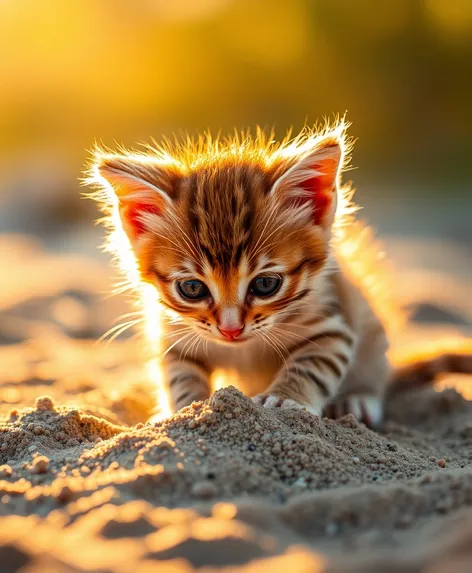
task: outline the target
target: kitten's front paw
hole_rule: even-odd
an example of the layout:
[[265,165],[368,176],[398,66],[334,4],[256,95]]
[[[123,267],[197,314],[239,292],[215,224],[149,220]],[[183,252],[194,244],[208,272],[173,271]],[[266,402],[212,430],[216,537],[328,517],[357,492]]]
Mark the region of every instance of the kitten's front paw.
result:
[[319,410],[311,407],[306,406],[295,401],[291,399],[283,399],[277,396],[270,394],[260,394],[253,397],[252,399],[255,403],[260,405],[265,408],[297,409],[305,409],[311,413],[318,416],[321,414],[321,407]]
[[359,421],[363,423],[369,427],[374,428],[381,423],[383,416],[383,406],[382,401],[379,397],[371,395],[361,395],[351,394],[353,395],[343,396],[338,398],[333,402],[327,405],[325,411],[325,416],[335,419],[340,418],[350,413]]

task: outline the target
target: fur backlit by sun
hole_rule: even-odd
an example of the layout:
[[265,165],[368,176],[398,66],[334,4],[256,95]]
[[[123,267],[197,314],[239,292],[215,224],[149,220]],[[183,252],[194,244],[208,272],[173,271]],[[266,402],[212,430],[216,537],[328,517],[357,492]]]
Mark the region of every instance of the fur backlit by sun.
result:
[[[349,167],[352,141],[346,134],[347,124],[343,119],[316,129],[305,128],[294,138],[289,132],[281,142],[274,141],[274,132],[267,133],[258,127],[253,135],[249,132],[237,132],[227,137],[213,137],[209,132],[194,138],[187,135],[182,138],[144,145],[141,151],[118,149],[119,154],[145,162],[159,163],[173,168],[184,175],[196,167],[210,165],[215,162],[226,163],[253,162],[267,167],[279,159],[303,156],[305,150],[313,148],[319,140],[331,139],[340,144],[342,152],[342,172]],[[340,190],[335,220],[332,231],[332,247],[342,262],[350,279],[360,287],[389,333],[396,330],[405,322],[405,315],[396,304],[392,290],[391,269],[371,229],[355,218],[357,208],[352,200],[354,192],[349,184],[344,183],[339,186]],[[124,282],[120,289],[134,291],[143,314],[146,337],[154,350],[161,348],[162,329],[161,325],[166,313],[157,299],[157,291],[140,281],[137,263],[128,238],[123,229],[118,211],[118,198],[111,186],[100,174],[96,165],[116,153],[96,145],[84,182],[97,190],[90,196],[99,203],[104,215],[102,221],[108,230],[105,248],[113,255],[124,278]],[[158,362],[155,358],[150,364],[150,374],[156,383],[160,416],[170,414],[169,398],[165,389]],[[220,374],[218,378],[218,386],[225,385]]]

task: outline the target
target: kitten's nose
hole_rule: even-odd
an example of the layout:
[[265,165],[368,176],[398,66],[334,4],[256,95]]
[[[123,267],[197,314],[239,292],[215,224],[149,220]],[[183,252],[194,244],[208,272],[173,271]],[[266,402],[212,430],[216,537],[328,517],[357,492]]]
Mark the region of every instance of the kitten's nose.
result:
[[235,339],[240,335],[244,328],[244,327],[238,328],[240,327],[232,328],[222,328],[218,327],[219,330],[223,336],[224,336],[230,340],[234,340]]

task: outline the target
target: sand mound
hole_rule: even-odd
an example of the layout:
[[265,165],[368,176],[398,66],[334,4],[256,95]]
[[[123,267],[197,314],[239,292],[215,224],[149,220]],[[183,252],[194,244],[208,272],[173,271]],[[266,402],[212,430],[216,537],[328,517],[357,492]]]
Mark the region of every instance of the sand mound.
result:
[[[300,561],[300,571],[311,570],[320,562],[319,551],[332,560],[332,570],[359,571],[359,563],[343,563],[344,548],[359,552],[363,569],[375,571],[385,554],[401,542],[413,556],[396,570],[409,570],[413,561],[427,557],[416,550],[417,539],[431,523],[472,503],[472,445],[471,405],[452,389],[441,393],[428,390],[398,397],[389,404],[389,417],[380,433],[372,432],[349,415],[337,422],[294,411],[266,411],[257,406],[232,387],[217,392],[210,401],[193,405],[161,423],[122,427],[71,408],[56,407],[50,397],[39,398],[35,409],[15,410],[1,427],[0,508],[1,514],[31,516],[6,518],[2,532],[4,547],[0,552],[9,563],[23,562],[39,568],[48,562],[90,569],[123,570],[123,547],[127,547],[125,562],[137,570],[151,560],[164,562],[184,556],[193,567],[241,564],[256,558],[268,558],[288,552],[295,568]],[[36,541],[31,548],[24,545],[26,524],[35,530]],[[120,551],[110,549],[120,539]],[[82,540],[80,546],[72,543],[79,535]],[[412,423],[400,423],[406,416]],[[60,531],[61,544],[56,543]]]

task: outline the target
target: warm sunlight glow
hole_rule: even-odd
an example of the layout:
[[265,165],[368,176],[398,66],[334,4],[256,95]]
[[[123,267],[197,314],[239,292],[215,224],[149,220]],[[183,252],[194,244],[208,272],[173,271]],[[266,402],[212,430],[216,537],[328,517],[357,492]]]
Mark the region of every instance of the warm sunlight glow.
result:
[[441,391],[446,389],[453,388],[459,393],[467,400],[472,400],[472,391],[471,376],[467,374],[447,374],[439,377],[435,385],[435,390]]
[[212,374],[210,382],[213,393],[214,392],[228,386],[232,385],[238,387],[238,378],[235,372],[227,370],[221,369],[217,369]]
[[89,173],[90,181],[101,186],[95,197],[103,204],[106,215],[104,222],[109,231],[105,246],[105,250],[111,253],[125,280],[117,288],[118,292],[132,291],[137,297],[136,303],[139,307],[144,319],[144,326],[146,337],[152,357],[147,364],[147,371],[150,381],[154,384],[155,390],[157,413],[152,417],[153,421],[158,421],[172,414],[169,395],[167,391],[159,358],[162,353],[162,308],[159,302],[158,294],[154,286],[141,282],[137,262],[128,238],[123,229],[118,209],[118,200],[109,183],[96,171]]
[[418,361],[422,361],[436,357],[442,354],[449,353],[472,355],[472,339],[461,336],[444,335],[433,338],[429,337],[425,341],[417,340],[413,347],[393,349],[389,354],[390,359],[395,366],[404,366]]
[[[470,357],[468,362],[472,364],[472,340],[461,335],[455,335],[443,325],[436,328],[431,327],[413,333],[412,342],[408,343],[408,339],[404,344],[393,344],[388,356],[392,364],[399,369],[413,364],[427,361],[434,365],[432,370],[437,374],[434,378],[434,386],[437,391],[441,391],[447,388],[453,388],[467,399],[472,399],[470,368],[467,364],[467,357]],[[457,373],[450,369],[447,362],[443,362],[444,372],[441,372],[441,356],[454,357],[455,355],[460,356]]]
[[163,371],[160,364],[159,357],[162,353],[162,308],[158,300],[156,290],[150,285],[143,285],[142,289],[143,295],[143,307],[145,315],[145,328],[147,340],[151,347],[151,352],[156,355],[147,362],[147,370],[150,380],[155,385],[158,412],[153,416],[152,421],[158,421],[171,415],[172,411],[170,403],[170,397],[165,383]]
[[231,503],[224,502],[220,502],[215,505],[212,509],[212,514],[215,518],[220,519],[234,519],[237,514],[237,508],[235,504]]
[[344,201],[349,207],[335,224],[334,237],[336,251],[349,278],[361,289],[384,326],[390,336],[398,332],[406,323],[407,316],[398,303],[394,290],[395,282],[395,275],[393,267],[385,256],[381,244],[374,236],[372,229],[360,221],[356,221],[349,210],[351,197],[344,194]]

